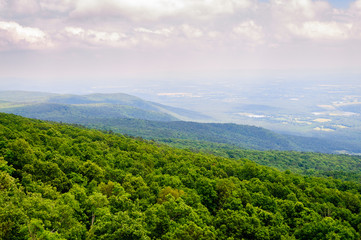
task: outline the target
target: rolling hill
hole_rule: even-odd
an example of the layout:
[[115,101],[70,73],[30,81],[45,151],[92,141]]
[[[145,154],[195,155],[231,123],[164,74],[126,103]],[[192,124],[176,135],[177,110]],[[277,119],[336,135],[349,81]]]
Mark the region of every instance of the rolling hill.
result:
[[[356,182],[348,182],[330,178],[305,177],[288,171],[281,172],[273,168],[262,166],[245,159],[235,160],[173,148],[153,142],[71,126],[66,124],[57,124],[0,113],[0,238],[5,240],[22,239],[139,239],[149,240],[154,239],[224,240],[229,239],[281,240],[286,239],[345,239],[356,240],[360,238],[361,210],[361,185]],[[273,161],[272,154],[264,158]],[[343,164],[349,164],[347,157]],[[292,152],[287,157],[293,159]],[[299,162],[298,156],[294,161]]]
[[226,123],[204,123],[185,121],[179,121],[179,118],[205,119],[205,116],[186,110],[167,106],[152,102],[145,101],[139,98],[125,94],[101,94],[79,95],[66,95],[24,92],[0,92],[0,100],[12,100],[8,102],[0,103],[0,111],[19,115],[27,117],[53,121],[80,124],[93,128],[105,130],[111,130],[115,132],[166,142],[172,139],[203,141],[233,145],[242,148],[260,150],[283,150],[306,151],[329,153],[361,153],[360,145],[347,143],[342,141],[330,140],[281,134],[259,127]]
[[280,134],[263,128],[252,126],[227,123],[203,123],[179,121],[164,122],[135,119],[101,119],[96,120],[87,120],[80,122],[76,122],[92,128],[107,130],[111,130],[115,132],[135,136],[139,136],[148,139],[153,139],[159,141],[167,142],[171,139],[177,139],[203,141],[233,145],[239,148],[261,150],[282,150],[305,151],[329,153],[350,152],[361,152],[361,149],[356,145],[348,144],[332,140],[328,140],[309,137],[305,137]]
[[195,120],[204,120],[210,118],[206,116],[190,110],[176,108],[156,103],[143,100],[137,97],[122,93],[112,94],[67,95],[35,92],[9,91],[0,92],[0,101],[5,101],[0,104],[0,111],[10,113],[12,113],[28,117],[48,120],[69,122],[69,120],[76,119],[76,120],[97,118],[106,116],[108,118],[134,118],[163,121],[186,120],[192,119]]

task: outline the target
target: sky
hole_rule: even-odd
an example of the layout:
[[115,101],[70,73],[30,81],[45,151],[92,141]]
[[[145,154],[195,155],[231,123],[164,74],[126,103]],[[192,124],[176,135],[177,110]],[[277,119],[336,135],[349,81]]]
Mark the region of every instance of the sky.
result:
[[315,72],[327,76],[336,73],[342,78],[342,73],[353,73],[361,76],[361,0],[334,0],[324,1],[302,0],[0,0],[0,90],[33,88],[57,90],[60,86],[73,86],[74,88],[121,85],[134,81],[138,84],[149,82],[175,82],[183,80],[212,82],[216,84],[219,79],[229,78],[244,81],[248,76],[255,75],[266,78],[270,73],[274,77],[286,72],[287,76]]

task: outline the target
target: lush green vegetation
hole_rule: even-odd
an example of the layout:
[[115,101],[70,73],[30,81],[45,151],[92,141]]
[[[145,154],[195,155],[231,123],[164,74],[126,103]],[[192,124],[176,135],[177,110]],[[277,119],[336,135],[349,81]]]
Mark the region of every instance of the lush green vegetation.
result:
[[194,152],[201,152],[223,157],[235,159],[241,159],[245,158],[253,161],[259,164],[276,168],[282,171],[290,170],[291,172],[309,176],[326,177],[331,177],[344,180],[361,182],[361,156],[352,155],[330,154],[326,154],[310,152],[284,151],[276,151],[274,150],[262,151],[247,149],[242,149],[236,146],[232,145],[202,141],[175,139],[160,139],[159,141],[174,147],[184,149],[188,149]]
[[256,164],[250,161],[230,159],[162,146],[156,143],[62,124],[56,124],[22,118],[14,115],[0,114],[0,239],[7,239],[359,239],[361,231],[361,185],[355,182],[346,182],[329,178],[304,177],[287,171],[283,172]]
[[332,153],[344,150],[348,152],[360,152],[359,147],[349,144],[345,144],[341,142],[315,138],[303,137],[279,134],[263,128],[246,125],[230,124],[208,123],[202,123],[179,121],[164,122],[135,119],[88,119],[76,122],[92,128],[107,130],[111,130],[115,132],[135,136],[140,136],[147,139],[161,140],[168,139],[177,139],[201,141],[234,145],[240,148],[260,150],[281,150],[308,151],[328,153]]

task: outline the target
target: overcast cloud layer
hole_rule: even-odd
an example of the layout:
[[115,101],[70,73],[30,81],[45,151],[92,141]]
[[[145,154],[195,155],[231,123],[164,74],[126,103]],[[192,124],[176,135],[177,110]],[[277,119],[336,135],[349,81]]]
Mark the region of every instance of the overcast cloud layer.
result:
[[78,77],[111,77],[130,76],[145,77],[151,75],[158,76],[166,71],[184,73],[255,69],[295,69],[302,70],[323,69],[358,70],[361,65],[361,0],[353,1],[345,8],[336,8],[327,1],[297,0],[272,0],[268,1],[246,0],[0,0],[0,77],[30,77],[47,79],[55,76]]

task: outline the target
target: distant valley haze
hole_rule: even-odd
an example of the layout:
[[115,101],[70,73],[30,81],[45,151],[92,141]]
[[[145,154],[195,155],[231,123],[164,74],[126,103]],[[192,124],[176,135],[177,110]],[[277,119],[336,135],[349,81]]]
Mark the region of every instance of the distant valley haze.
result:
[[[233,123],[264,127],[281,133],[328,139],[339,139],[355,143],[361,139],[361,0],[340,1],[286,0],[223,0],[201,1],[179,0],[164,1],[96,0],[55,1],[35,0],[23,1],[0,1],[0,91],[32,91],[63,94],[87,95],[97,93],[123,93],[138,97],[144,100],[194,113],[197,117],[192,118],[189,114],[183,120],[204,122]],[[141,112],[127,109],[127,114],[138,116]],[[152,116],[154,121],[160,116]]]
[[[165,93],[157,95],[165,101],[177,105],[198,109],[200,111],[166,105],[144,100],[137,97],[121,93],[106,94],[102,93],[82,95],[21,91],[0,91],[0,112],[11,113],[26,117],[44,120],[83,125],[89,128],[93,128],[169,143],[184,141],[185,145],[199,141],[209,144],[226,144],[244,149],[309,151],[329,153],[361,154],[360,133],[360,120],[359,113],[361,104],[358,96],[353,95],[354,86],[343,86],[343,91],[339,91],[340,86],[330,85],[311,85],[294,93],[284,84],[280,83],[273,86],[263,85],[251,91],[252,95],[245,92],[237,95],[233,91],[218,89],[214,89],[195,96],[189,93]],[[265,126],[275,132],[262,128],[249,125]],[[272,87],[272,94],[263,93],[271,91],[268,87]],[[312,98],[316,94],[319,98]],[[237,123],[231,125],[230,121]],[[239,89],[233,88],[239,93]],[[294,105],[299,106],[295,110]]]

